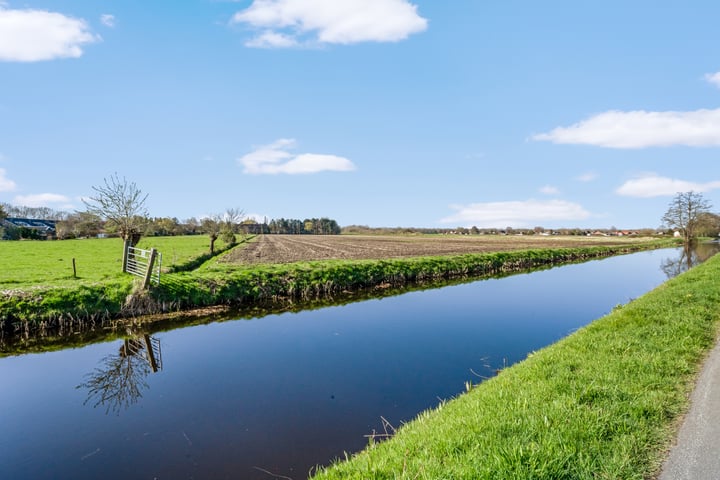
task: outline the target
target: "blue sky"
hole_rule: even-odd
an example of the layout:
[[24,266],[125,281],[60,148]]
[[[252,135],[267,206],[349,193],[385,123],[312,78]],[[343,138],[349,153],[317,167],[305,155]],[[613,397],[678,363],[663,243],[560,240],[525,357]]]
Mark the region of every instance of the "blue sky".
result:
[[116,172],[149,193],[147,206],[151,216],[199,217],[237,207],[257,216],[296,218],[328,216],[342,225],[441,227],[657,227],[675,191],[700,191],[720,211],[720,28],[720,2],[648,0],[594,2],[494,0],[183,0],[11,0],[0,3],[0,202],[74,210],[84,208],[81,199]]

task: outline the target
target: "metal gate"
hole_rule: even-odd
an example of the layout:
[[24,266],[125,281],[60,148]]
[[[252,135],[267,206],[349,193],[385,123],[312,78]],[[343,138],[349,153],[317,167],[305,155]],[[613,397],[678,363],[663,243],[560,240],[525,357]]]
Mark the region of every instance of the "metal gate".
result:
[[138,276],[144,279],[144,287],[147,288],[151,283],[157,286],[160,284],[160,279],[162,260],[162,254],[154,249],[146,250],[128,246],[125,251],[124,271],[131,274]]

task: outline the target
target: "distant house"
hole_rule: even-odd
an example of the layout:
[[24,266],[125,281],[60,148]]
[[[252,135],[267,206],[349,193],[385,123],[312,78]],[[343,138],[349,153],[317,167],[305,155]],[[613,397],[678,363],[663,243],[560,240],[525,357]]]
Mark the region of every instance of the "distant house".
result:
[[52,220],[32,219],[11,217],[7,217],[2,223],[2,226],[7,227],[14,228],[35,230],[41,238],[50,239],[54,239],[56,236],[56,221]]

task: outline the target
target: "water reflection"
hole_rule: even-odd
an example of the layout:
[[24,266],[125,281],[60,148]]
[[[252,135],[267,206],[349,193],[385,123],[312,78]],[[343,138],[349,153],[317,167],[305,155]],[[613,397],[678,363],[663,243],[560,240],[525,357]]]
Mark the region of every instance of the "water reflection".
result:
[[116,354],[108,355],[101,360],[101,366],[85,376],[85,382],[77,386],[78,389],[88,389],[87,397],[83,404],[93,403],[93,408],[104,406],[107,413],[113,412],[118,415],[124,410],[137,403],[142,397],[143,391],[149,387],[147,378],[150,373],[155,373],[162,369],[162,354],[160,340],[147,334],[136,334],[123,340]]
[[720,243],[713,241],[686,246],[679,250],[681,255],[664,259],[661,263],[661,269],[668,278],[673,278],[704,262],[720,251]]

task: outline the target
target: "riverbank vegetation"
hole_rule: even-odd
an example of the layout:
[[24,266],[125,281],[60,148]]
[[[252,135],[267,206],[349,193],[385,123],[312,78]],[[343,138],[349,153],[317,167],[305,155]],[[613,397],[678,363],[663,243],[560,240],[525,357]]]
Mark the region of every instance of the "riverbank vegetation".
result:
[[[579,246],[572,248],[556,248],[512,250],[522,244],[507,243],[495,252],[400,258],[296,261],[292,263],[266,263],[253,265],[219,261],[211,259],[198,268],[191,270],[206,251],[206,243],[193,243],[196,237],[186,237],[181,249],[176,237],[168,241],[177,246],[173,251],[175,273],[163,273],[160,286],[145,292],[134,289],[132,277],[115,272],[116,250],[105,254],[106,267],[94,267],[92,280],[72,277],[72,273],[64,273],[54,281],[47,281],[51,260],[40,268],[24,268],[46,278],[28,276],[23,283],[0,282],[0,320],[5,331],[16,331],[38,325],[45,327],[97,325],[113,319],[218,305],[237,306],[287,304],[299,300],[317,299],[366,288],[383,288],[464,276],[475,277],[658,247],[662,244],[655,241],[618,242],[604,246]],[[21,255],[15,257],[38,262],[42,255]],[[64,245],[68,242],[38,243],[34,245]],[[11,273],[11,279],[23,279],[19,273]],[[234,248],[246,249],[244,244]],[[104,256],[96,251],[98,257]]]
[[442,478],[471,479],[494,478],[574,479],[583,478],[655,478],[674,435],[702,361],[717,339],[720,301],[717,279],[720,274],[720,258],[716,257],[626,305],[617,307],[612,313],[551,346],[541,350],[456,398],[420,415],[413,421],[399,428],[392,439],[379,443],[371,443],[366,450],[317,474],[317,479],[419,479]]

